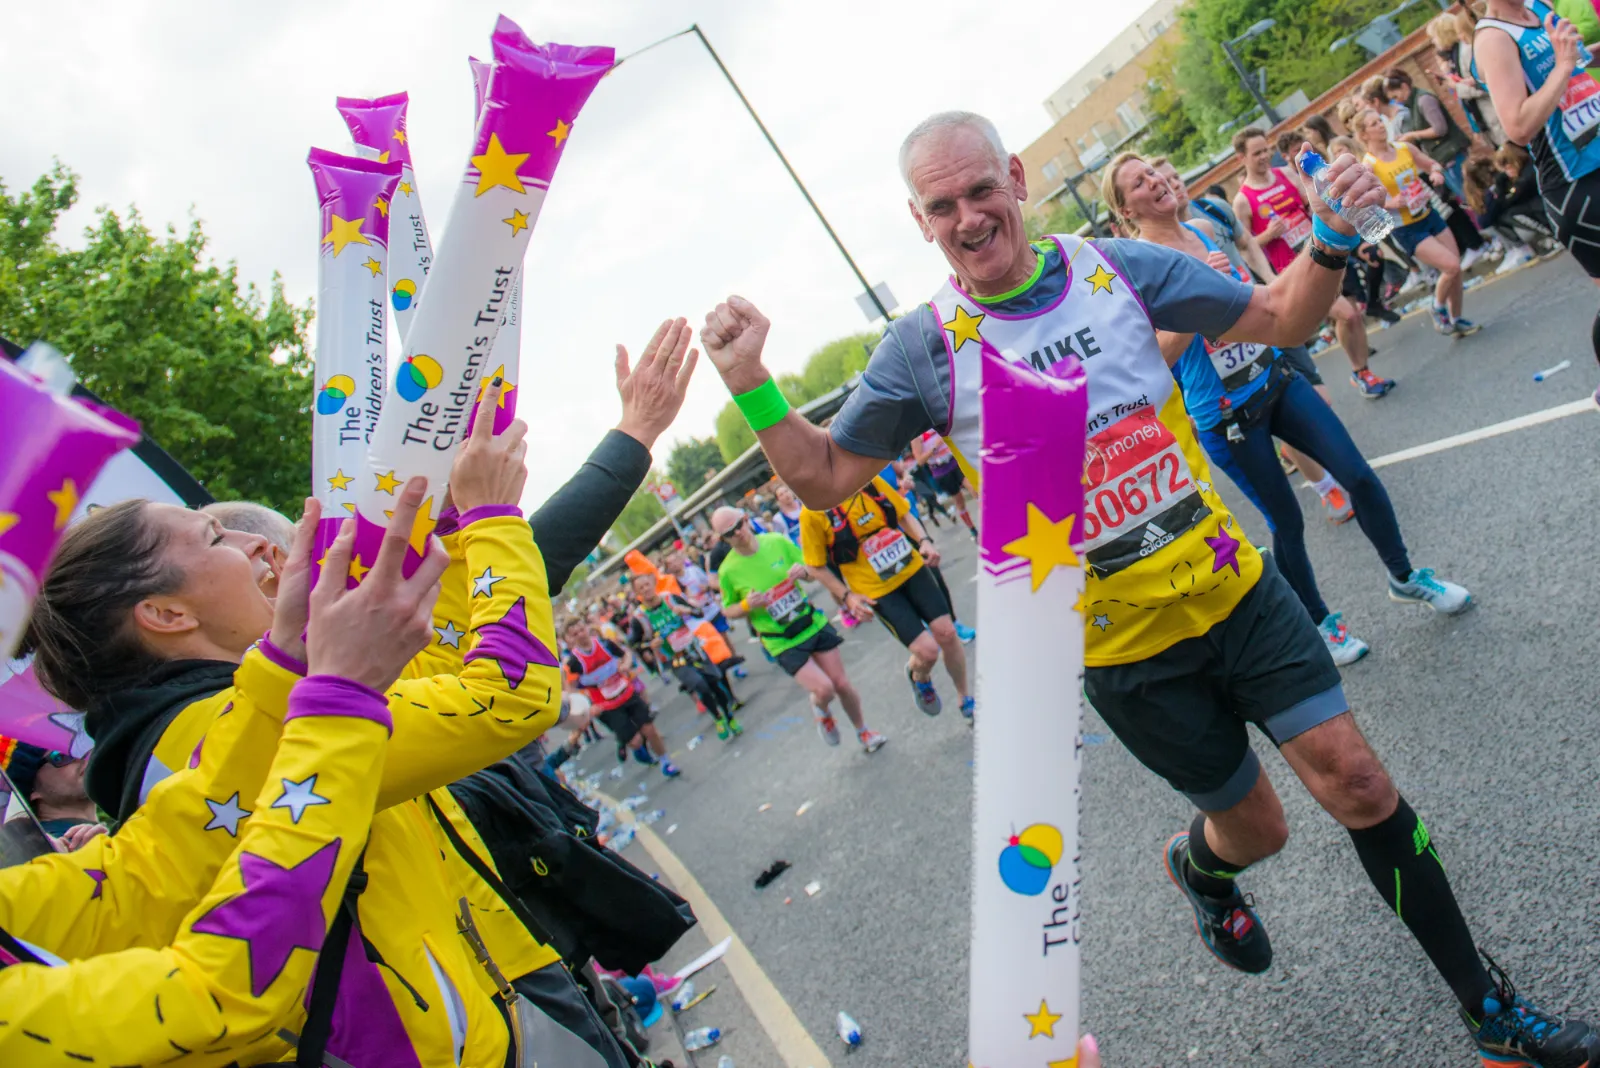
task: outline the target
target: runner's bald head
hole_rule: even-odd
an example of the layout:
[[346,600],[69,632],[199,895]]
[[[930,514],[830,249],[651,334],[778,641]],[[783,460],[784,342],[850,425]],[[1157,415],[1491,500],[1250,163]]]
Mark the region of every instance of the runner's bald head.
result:
[[291,550],[295,533],[295,524],[282,514],[262,504],[243,500],[216,502],[203,507],[201,511],[211,515],[226,529],[261,536],[286,554]]
[[899,153],[899,169],[908,187],[915,196],[917,191],[911,180],[910,171],[918,148],[924,141],[936,144],[963,130],[976,132],[992,150],[997,167],[1003,170],[1009,159],[1009,155],[996,128],[990,120],[973,112],[961,111],[944,111],[927,117],[909,132],[903,141]]
[[715,534],[720,536],[733,528],[745,517],[745,513],[740,509],[729,506],[723,506],[718,508],[712,513],[711,520],[712,529]]

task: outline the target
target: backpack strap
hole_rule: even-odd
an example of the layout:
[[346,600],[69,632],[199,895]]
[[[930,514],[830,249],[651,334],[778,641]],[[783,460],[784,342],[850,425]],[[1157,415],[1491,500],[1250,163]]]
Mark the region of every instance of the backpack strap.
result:
[[495,871],[461,837],[433,797],[429,795],[427,799],[434,816],[454,849],[476,874],[494,891],[534,938],[544,946],[554,946],[554,938],[528,910],[514,891],[507,887]]
[[300,1068],[323,1068],[326,1049],[331,1033],[332,1020],[351,932],[357,923],[357,900],[366,887],[369,878],[364,869],[365,848],[352,872],[320,953],[314,978],[309,992],[306,1022],[297,1043],[295,1064]]

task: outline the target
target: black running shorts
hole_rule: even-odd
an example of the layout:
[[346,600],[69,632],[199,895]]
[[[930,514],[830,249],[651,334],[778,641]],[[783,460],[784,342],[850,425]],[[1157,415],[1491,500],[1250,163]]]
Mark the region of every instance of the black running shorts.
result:
[[950,468],[942,474],[933,474],[933,483],[940,493],[951,496],[963,491],[964,485],[964,475],[958,465]]
[[1149,658],[1134,663],[1085,669],[1085,692],[1098,713],[1134,756],[1206,812],[1223,812],[1243,800],[1256,783],[1261,767],[1250,745],[1246,724],[1253,723],[1277,746],[1349,710],[1339,672],[1304,607],[1267,554],[1260,579],[1229,616],[1202,636],[1184,640]]
[[806,665],[815,653],[824,652],[840,647],[844,641],[831,624],[825,624],[818,632],[800,643],[775,655],[775,661],[788,675],[793,676]]
[[950,616],[953,610],[928,567],[924,566],[913,574],[894,590],[875,598],[875,611],[879,619],[903,645],[908,646],[926,629],[926,625],[943,616]]
[[602,711],[598,714],[601,721],[620,743],[627,743],[637,734],[642,727],[654,719],[646,701],[639,694],[635,694],[622,704],[614,708]]
[[1280,348],[1281,357],[1286,365],[1294,369],[1313,386],[1322,385],[1323,381],[1314,359],[1304,345]]
[[1566,247],[1591,278],[1600,279],[1600,170],[1581,177],[1572,183],[1547,188],[1541,183],[1540,191],[1549,220],[1558,240]]

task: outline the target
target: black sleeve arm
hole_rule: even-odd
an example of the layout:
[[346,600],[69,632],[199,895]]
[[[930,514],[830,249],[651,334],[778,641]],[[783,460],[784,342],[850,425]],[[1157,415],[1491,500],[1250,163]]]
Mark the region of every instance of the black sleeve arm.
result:
[[649,450],[628,435],[613,428],[606,435],[577,472],[528,519],[534,540],[544,558],[551,594],[562,589],[574,569],[595,548],[643,482],[652,462]]

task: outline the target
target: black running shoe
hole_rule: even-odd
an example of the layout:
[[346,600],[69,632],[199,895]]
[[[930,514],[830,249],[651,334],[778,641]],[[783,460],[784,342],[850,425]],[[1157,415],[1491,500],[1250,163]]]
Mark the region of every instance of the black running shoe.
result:
[[1272,961],[1272,951],[1267,933],[1253,910],[1253,901],[1235,889],[1228,898],[1216,899],[1201,893],[1190,886],[1184,874],[1189,861],[1189,835],[1185,832],[1174,835],[1167,845],[1165,853],[1165,866],[1170,879],[1186,896],[1194,912],[1197,934],[1206,948],[1224,964],[1246,973],[1259,974],[1268,970]]
[[1460,1010],[1478,1047],[1484,1068],[1585,1068],[1600,1064],[1600,1035],[1585,1021],[1560,1017],[1541,1010],[1520,997],[1502,970],[1484,953],[1491,976],[1497,984],[1496,990],[1485,996],[1481,1018],[1475,1019],[1464,1009]]

